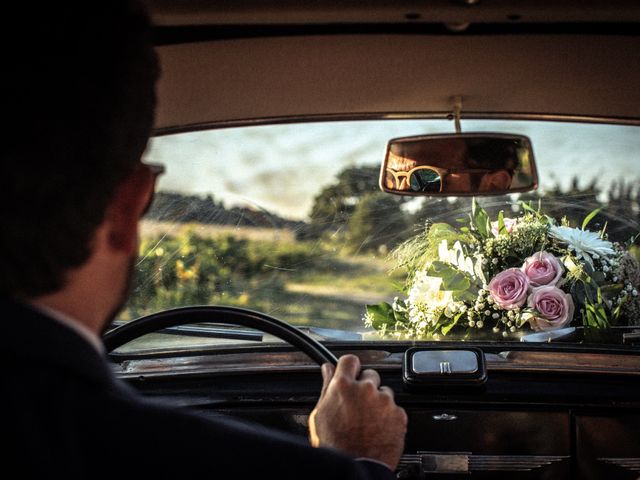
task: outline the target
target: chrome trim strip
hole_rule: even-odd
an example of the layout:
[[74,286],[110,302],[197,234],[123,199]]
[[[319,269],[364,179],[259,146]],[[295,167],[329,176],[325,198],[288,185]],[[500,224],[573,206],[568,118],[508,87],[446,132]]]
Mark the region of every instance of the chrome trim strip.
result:
[[446,413],[441,413],[443,414],[436,414],[432,416],[433,420],[438,421],[454,421],[458,419],[459,418],[455,415]]
[[482,471],[524,472],[533,470],[569,459],[569,456],[523,455],[477,455],[467,452],[418,452],[414,454],[406,454],[401,457],[398,467],[402,469],[413,468],[419,468],[423,474],[432,473],[470,473]]
[[602,457],[597,460],[613,465],[635,472],[640,472],[640,458],[631,458],[633,457],[625,458],[612,458]]
[[[153,132],[153,136],[158,136],[207,130],[251,126],[257,126],[296,123],[306,123],[340,121],[375,120],[429,120],[436,119],[453,121],[453,117],[450,111],[443,112],[416,112],[406,113],[382,112],[343,114],[300,115],[294,116],[269,117],[249,119],[242,119],[203,123],[157,128]],[[640,118],[616,117],[604,117],[581,115],[544,114],[537,113],[471,112],[466,112],[461,115],[462,120],[522,120],[579,123],[598,123],[635,126],[640,126]]]

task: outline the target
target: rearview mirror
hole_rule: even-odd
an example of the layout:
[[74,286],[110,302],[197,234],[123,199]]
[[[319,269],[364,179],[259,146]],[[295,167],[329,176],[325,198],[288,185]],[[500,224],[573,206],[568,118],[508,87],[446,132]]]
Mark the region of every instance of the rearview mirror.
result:
[[537,188],[537,174],[530,140],[526,136],[506,134],[484,133],[466,133],[464,134],[447,134],[407,137],[390,140],[380,174],[380,187],[385,192],[403,195],[426,196],[437,196],[492,195],[528,191]]

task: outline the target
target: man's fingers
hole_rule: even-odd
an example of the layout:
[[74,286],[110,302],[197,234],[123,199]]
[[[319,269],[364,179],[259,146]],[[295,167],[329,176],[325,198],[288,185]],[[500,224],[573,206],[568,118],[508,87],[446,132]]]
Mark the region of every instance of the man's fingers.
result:
[[323,379],[323,383],[321,391],[320,398],[324,397],[335,371],[335,367],[330,363],[326,363],[321,366],[321,371]]
[[379,387],[380,392],[387,395],[392,399],[394,398],[394,392],[391,388],[386,386],[381,386],[383,387]]
[[343,377],[347,379],[354,380],[357,378],[361,367],[359,358],[356,356],[351,354],[347,354],[339,358],[338,364],[335,371],[335,377]]
[[381,380],[379,375],[377,371],[370,369],[366,369],[361,372],[359,380],[362,381],[367,381],[373,383],[373,384],[377,390],[380,386]]

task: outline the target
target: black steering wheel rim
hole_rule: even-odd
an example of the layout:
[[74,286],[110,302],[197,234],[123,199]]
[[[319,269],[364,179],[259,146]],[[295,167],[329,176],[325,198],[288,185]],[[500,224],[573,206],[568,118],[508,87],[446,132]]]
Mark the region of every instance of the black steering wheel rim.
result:
[[192,323],[213,322],[237,325],[255,329],[275,336],[296,347],[315,361],[320,365],[327,362],[336,365],[337,359],[334,354],[322,344],[288,323],[258,311],[229,306],[191,306],[171,309],[138,318],[114,329],[105,334],[103,339],[107,352],[111,352],[117,348],[143,335],[155,332],[163,329]]

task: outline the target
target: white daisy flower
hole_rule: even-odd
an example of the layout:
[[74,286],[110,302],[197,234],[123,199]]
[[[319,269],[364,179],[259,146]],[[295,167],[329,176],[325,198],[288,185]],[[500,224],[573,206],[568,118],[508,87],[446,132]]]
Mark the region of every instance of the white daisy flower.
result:
[[578,258],[582,258],[593,266],[593,258],[607,257],[614,254],[613,245],[611,242],[601,239],[597,232],[561,226],[555,226],[550,228],[549,232],[551,236],[564,243],[568,244],[569,249],[573,250]]

